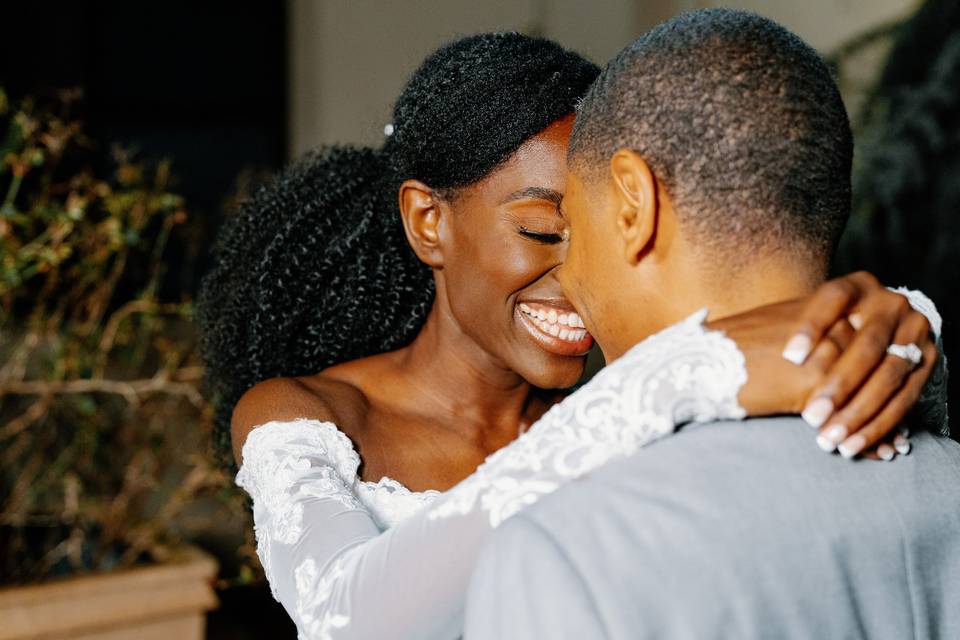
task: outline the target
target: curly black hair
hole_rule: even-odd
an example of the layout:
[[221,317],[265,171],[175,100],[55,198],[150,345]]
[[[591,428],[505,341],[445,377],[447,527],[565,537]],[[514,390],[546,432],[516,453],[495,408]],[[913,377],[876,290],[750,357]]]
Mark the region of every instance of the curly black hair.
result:
[[435,298],[432,271],[418,260],[405,239],[397,203],[398,188],[403,179],[414,178],[445,194],[480,180],[506,161],[523,142],[572,111],[600,70],[594,64],[550,41],[509,32],[468,37],[448,44],[429,56],[413,75],[395,104],[393,131],[382,148],[328,147],[307,155],[254,194],[222,228],[214,252],[214,266],[202,282],[197,314],[209,388],[215,407],[214,448],[222,464],[234,469],[230,448],[230,416],[243,392],[264,379],[312,374],[335,364],[399,348],[414,340]]

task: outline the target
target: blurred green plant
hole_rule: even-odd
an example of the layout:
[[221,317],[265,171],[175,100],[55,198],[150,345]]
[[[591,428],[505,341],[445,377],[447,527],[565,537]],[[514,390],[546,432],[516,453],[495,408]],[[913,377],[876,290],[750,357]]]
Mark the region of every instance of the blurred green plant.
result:
[[[207,454],[211,411],[198,390],[203,371],[198,361],[189,299],[162,299],[161,290],[172,238],[189,236],[192,226],[181,197],[173,192],[169,162],[139,163],[130,152],[114,148],[105,179],[94,171],[95,145],[84,135],[81,122],[70,117],[81,94],[73,89],[48,100],[26,99],[14,105],[0,87],[0,583],[28,583],[60,575],[111,570],[146,561],[161,561],[179,544],[205,527],[197,517],[246,519],[240,496]],[[245,554],[253,556],[248,539]]]

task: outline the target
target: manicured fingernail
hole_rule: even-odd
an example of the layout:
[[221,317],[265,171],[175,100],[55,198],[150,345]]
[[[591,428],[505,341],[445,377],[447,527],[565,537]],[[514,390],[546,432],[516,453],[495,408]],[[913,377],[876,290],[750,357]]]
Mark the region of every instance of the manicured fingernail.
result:
[[802,365],[807,358],[812,348],[812,341],[806,334],[796,334],[789,340],[782,353],[783,358],[797,365]]
[[854,329],[858,331],[862,328],[863,324],[863,316],[859,313],[853,313],[848,316],[848,320],[850,324]]
[[844,458],[849,459],[859,454],[864,448],[866,444],[866,438],[858,433],[846,439],[846,440],[837,447],[840,453]]
[[900,435],[905,438],[909,438],[910,434],[910,433],[909,429],[902,427],[898,430],[899,435]]
[[832,400],[826,397],[819,397],[810,402],[802,412],[801,416],[812,428],[819,428],[823,425],[833,412],[834,408]]
[[842,424],[835,424],[828,428],[823,435],[827,440],[833,444],[834,448],[848,436],[848,430],[846,426]]
[[888,461],[892,461],[897,453],[894,448],[887,444],[883,444],[877,447],[877,452],[878,456],[883,460]]
[[907,455],[911,450],[912,446],[908,439],[901,434],[896,436],[894,440],[894,447],[899,454],[903,455]]
[[829,439],[824,435],[822,434],[817,436],[816,442],[820,449],[826,452],[831,453],[835,451],[837,447],[837,443]]

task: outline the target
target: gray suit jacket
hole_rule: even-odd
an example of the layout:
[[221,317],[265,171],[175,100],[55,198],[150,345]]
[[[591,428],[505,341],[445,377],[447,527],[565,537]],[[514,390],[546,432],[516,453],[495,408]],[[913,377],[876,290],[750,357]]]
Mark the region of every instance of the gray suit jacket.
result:
[[960,444],[925,433],[912,436],[913,452],[888,463],[867,460],[849,461],[819,451],[810,428],[794,417],[691,426],[564,488],[505,523],[486,547],[472,580],[466,622],[466,639],[721,638],[960,638]]

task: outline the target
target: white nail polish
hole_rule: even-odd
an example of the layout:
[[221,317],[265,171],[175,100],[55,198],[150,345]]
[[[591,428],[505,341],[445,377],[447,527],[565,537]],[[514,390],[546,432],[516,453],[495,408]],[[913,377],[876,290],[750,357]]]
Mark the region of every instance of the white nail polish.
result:
[[808,356],[812,348],[812,341],[806,334],[796,334],[789,340],[782,353],[783,358],[797,365],[802,365]]
[[848,430],[846,426],[842,424],[836,424],[829,427],[823,435],[831,442],[836,446],[846,438],[848,434]]
[[810,402],[801,413],[801,417],[813,428],[819,428],[823,425],[833,412],[834,408],[833,402],[829,398],[823,397],[819,397]]
[[842,457],[850,459],[857,455],[862,451],[866,444],[865,438],[862,435],[856,434],[846,440],[837,447]]
[[908,439],[899,434],[894,440],[894,447],[899,454],[903,455],[907,455],[911,450],[912,446]]
[[896,454],[894,448],[886,444],[881,444],[877,449],[877,453],[880,458],[885,461],[892,461]]
[[837,444],[829,439],[823,435],[818,435],[816,442],[819,448],[824,451],[830,453],[834,452],[837,448]]
[[859,313],[853,313],[848,316],[848,320],[851,325],[854,329],[858,331],[862,328],[863,324],[863,316]]

